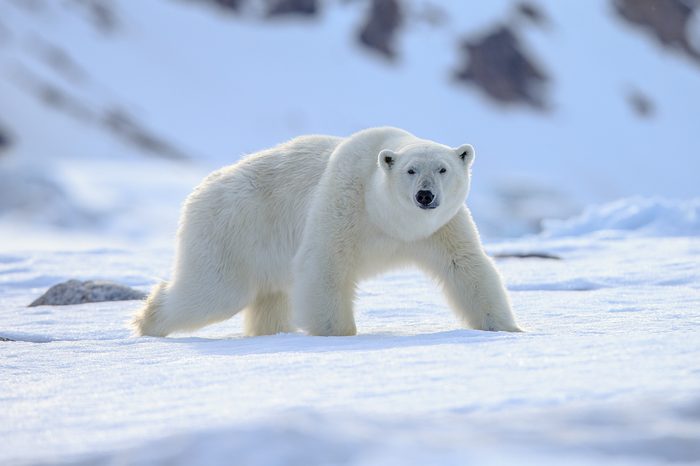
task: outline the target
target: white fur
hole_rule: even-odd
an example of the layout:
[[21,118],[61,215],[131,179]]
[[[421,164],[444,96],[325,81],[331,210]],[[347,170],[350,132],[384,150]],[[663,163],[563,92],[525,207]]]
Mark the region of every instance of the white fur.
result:
[[[172,281],[158,285],[133,320],[134,328],[139,335],[164,336],[172,332],[191,330],[229,318],[245,308],[245,331],[250,336],[292,331],[292,315],[299,326],[313,335],[351,335],[356,333],[353,311],[356,283],[398,265],[416,264],[436,278],[443,286],[450,305],[465,324],[477,329],[518,331],[500,275],[482,249],[475,225],[464,203],[469,188],[470,168],[475,153],[470,145],[453,148],[422,139],[396,128],[373,128],[345,138],[306,136],[258,153],[209,175],[184,202]],[[428,208],[421,208],[415,197],[418,190],[428,190],[436,196]]]

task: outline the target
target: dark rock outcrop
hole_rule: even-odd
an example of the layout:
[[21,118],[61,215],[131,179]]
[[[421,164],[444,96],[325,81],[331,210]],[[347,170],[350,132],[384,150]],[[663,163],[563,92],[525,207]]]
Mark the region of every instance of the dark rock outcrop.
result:
[[219,8],[222,12],[235,13],[239,13],[241,8],[245,1],[246,0],[196,0],[203,3],[212,4]]
[[20,72],[18,82],[38,98],[41,102],[54,109],[83,122],[102,126],[124,142],[137,147],[147,154],[174,160],[185,160],[190,157],[168,140],[152,131],[129,113],[119,108],[110,108],[99,114],[94,109],[94,105],[80,97],[76,93],[69,91],[67,86],[54,83],[43,78],[25,68],[19,68]]
[[461,47],[464,54],[465,62],[455,73],[456,78],[461,81],[475,85],[490,97],[498,102],[507,104],[514,103],[526,104],[538,109],[546,109],[545,89],[549,80],[547,76],[525,52],[520,40],[513,29],[508,26],[499,26],[482,36],[463,41]]
[[5,149],[10,146],[11,142],[9,135],[0,127],[0,151],[1,151]]
[[87,81],[87,72],[80,66],[75,61],[67,51],[39,38],[36,38],[30,42],[32,50],[37,57],[49,67],[67,81],[76,84]]
[[396,35],[403,22],[403,16],[401,5],[398,0],[372,0],[367,16],[364,23],[359,32],[358,39],[362,45],[378,52],[388,59],[392,59],[396,57],[397,53],[395,47]]
[[317,0],[269,0],[267,12],[267,17],[290,16],[288,15],[303,16],[315,16],[318,12],[319,9]]
[[106,34],[112,33],[118,29],[120,25],[120,21],[116,9],[118,3],[108,0],[73,0],[73,3],[83,8],[88,18],[96,30]]
[[238,11],[241,7],[244,1],[245,0],[209,0],[212,1],[219,6],[223,8],[229,9],[234,11]]
[[145,299],[146,294],[140,291],[131,288],[127,286],[105,281],[88,281],[71,280],[50,287],[44,294],[29,305],[31,307],[45,305],[69,305],[95,302],[133,300],[138,300]]
[[679,49],[695,61],[700,63],[700,51],[694,47],[689,36],[688,26],[694,11],[698,6],[697,2],[693,3],[682,0],[613,0],[615,10],[620,17],[630,23],[643,28],[653,35],[661,44],[667,47]]
[[1,342],[5,342],[16,341],[9,338],[3,337],[0,336],[0,340]]
[[646,95],[638,90],[634,90],[627,94],[627,100],[631,108],[635,113],[637,115],[642,118],[648,118],[654,115],[655,110],[655,106],[651,99]]
[[102,123],[117,136],[129,143],[136,146],[145,151],[154,155],[173,160],[184,160],[189,157],[169,142],[150,131],[143,125],[138,122],[129,114],[119,109],[113,109],[106,112],[102,118]]
[[72,92],[65,86],[59,85],[44,78],[26,68],[20,67],[18,70],[18,77],[17,82],[31,93],[43,103],[50,107],[71,117],[86,122],[93,120],[96,117],[89,104]]
[[524,1],[517,4],[515,8],[517,15],[535,25],[540,26],[548,26],[550,22],[549,19],[542,9],[536,4]]

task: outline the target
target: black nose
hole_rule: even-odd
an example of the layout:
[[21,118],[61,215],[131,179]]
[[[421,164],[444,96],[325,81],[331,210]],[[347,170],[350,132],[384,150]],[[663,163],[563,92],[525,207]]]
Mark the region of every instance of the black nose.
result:
[[425,206],[429,205],[433,201],[435,196],[434,196],[432,192],[427,190],[422,190],[418,191],[415,197],[416,200],[420,205]]

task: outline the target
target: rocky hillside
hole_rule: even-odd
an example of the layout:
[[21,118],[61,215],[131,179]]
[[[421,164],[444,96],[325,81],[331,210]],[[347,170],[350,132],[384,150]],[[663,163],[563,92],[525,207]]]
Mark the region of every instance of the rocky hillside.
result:
[[482,229],[490,236],[515,235],[539,230],[542,218],[569,216],[588,204],[630,195],[689,197],[697,195],[698,149],[694,110],[700,105],[699,2],[687,0],[601,0],[572,4],[552,0],[472,2],[405,0],[161,0],[150,2],[95,0],[0,0],[0,223],[13,226],[13,235],[42,227],[97,232],[115,225],[128,236],[144,237],[157,229],[172,230],[180,200],[204,172],[253,151],[303,133],[347,134],[367,126],[399,125],[420,135],[455,145],[468,141],[478,147],[471,204]]

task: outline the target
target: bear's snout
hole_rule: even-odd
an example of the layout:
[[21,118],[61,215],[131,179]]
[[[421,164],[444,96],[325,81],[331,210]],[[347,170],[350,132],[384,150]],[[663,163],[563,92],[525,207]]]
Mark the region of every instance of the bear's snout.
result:
[[416,193],[415,198],[420,208],[429,209],[437,207],[437,205],[431,205],[435,198],[434,194],[428,190],[420,190]]

